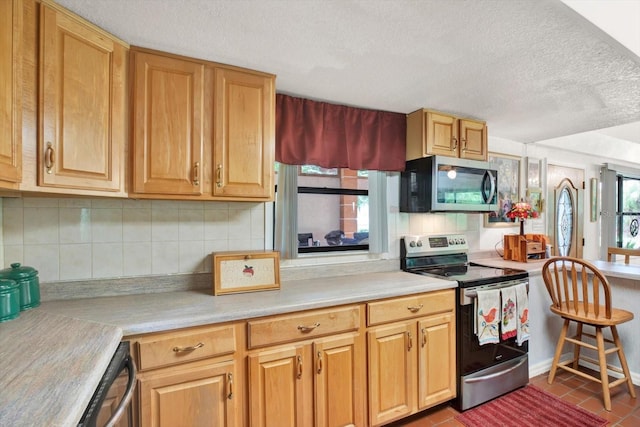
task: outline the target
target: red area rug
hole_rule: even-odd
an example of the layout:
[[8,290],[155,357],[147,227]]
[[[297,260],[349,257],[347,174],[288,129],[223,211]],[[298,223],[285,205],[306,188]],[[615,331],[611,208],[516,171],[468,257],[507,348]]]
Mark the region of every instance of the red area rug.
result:
[[602,427],[607,425],[607,420],[570,403],[563,401],[555,396],[531,385],[525,387],[457,415],[455,419],[468,427],[507,426],[530,427]]

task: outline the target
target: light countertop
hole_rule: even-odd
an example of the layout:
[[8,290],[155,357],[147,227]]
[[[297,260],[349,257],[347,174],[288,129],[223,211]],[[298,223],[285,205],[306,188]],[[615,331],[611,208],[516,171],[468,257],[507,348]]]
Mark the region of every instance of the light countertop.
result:
[[191,291],[158,293],[88,299],[49,301],[42,304],[42,308],[49,312],[121,327],[125,336],[266,316],[291,312],[361,302],[456,287],[458,283],[399,271],[302,280],[285,281],[281,285],[281,289],[256,292],[214,296],[212,291]]
[[[603,273],[609,279],[614,278],[636,280],[640,286],[640,264],[625,264],[621,261],[617,262],[610,262],[599,260],[587,260],[591,263]],[[531,260],[525,263],[506,260],[501,258],[493,257],[494,258],[473,259],[472,262],[483,265],[504,268],[514,268],[528,271],[530,276],[540,275],[544,264],[548,259],[535,260]]]
[[0,324],[0,423],[4,426],[75,426],[84,412],[122,337],[122,330],[118,327],[80,320],[49,313],[37,307],[20,313],[19,318]]
[[0,324],[0,421],[13,427],[38,425],[61,426],[75,426],[80,418],[102,375],[123,336],[238,320],[413,294],[457,287],[457,282],[427,277],[398,271],[282,282],[279,290],[216,296],[210,291],[167,292],[121,296],[43,302],[41,306],[21,313],[19,318]]

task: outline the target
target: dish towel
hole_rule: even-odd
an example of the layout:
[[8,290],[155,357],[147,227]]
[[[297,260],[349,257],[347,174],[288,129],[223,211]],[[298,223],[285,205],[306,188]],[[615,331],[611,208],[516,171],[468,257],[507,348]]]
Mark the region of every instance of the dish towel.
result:
[[527,289],[526,284],[523,283],[515,286],[516,300],[518,312],[517,321],[517,337],[516,341],[519,346],[529,339],[529,310]]
[[499,343],[500,305],[500,290],[479,290],[477,293],[477,320],[478,330],[477,334],[480,345],[491,343]]
[[517,312],[516,305],[516,293],[514,285],[500,289],[501,295],[502,318],[501,325],[501,337],[504,341],[517,335],[517,323],[516,316]]

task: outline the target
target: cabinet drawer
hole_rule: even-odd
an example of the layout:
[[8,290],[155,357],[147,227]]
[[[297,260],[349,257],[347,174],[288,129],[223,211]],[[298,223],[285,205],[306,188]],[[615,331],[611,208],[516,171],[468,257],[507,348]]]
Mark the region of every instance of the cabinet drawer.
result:
[[357,330],[360,324],[360,309],[357,305],[348,307],[320,310],[279,316],[248,322],[248,348],[253,348],[311,338],[325,335]]
[[527,245],[527,253],[544,252],[543,247],[541,242],[528,242]]
[[236,348],[235,330],[233,325],[222,327],[206,328],[170,333],[140,338],[137,343],[139,356],[138,365],[140,370],[150,369],[197,360],[205,358],[234,353]]
[[454,311],[455,299],[453,288],[445,290],[416,295],[377,302],[368,303],[368,314],[367,323],[369,326],[388,322],[450,311]]

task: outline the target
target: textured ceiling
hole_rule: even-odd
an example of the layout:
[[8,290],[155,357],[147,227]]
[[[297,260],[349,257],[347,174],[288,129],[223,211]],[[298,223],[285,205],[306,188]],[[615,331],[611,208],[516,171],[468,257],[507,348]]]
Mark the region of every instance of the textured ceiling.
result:
[[473,0],[90,0],[56,0],[63,5],[131,44],[276,73],[278,92],[336,103],[406,113],[425,107],[487,121],[492,136],[528,143],[625,124],[622,138],[640,143],[640,98],[640,58],[559,0]]

